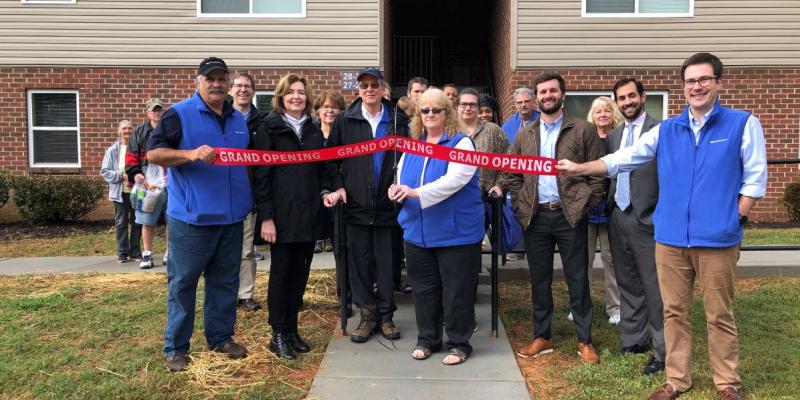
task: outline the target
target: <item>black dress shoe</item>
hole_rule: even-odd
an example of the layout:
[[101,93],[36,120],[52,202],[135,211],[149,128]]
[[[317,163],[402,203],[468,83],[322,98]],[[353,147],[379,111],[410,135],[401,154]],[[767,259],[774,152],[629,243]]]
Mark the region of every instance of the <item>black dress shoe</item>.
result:
[[646,376],[650,376],[655,374],[665,369],[665,363],[661,361],[657,361],[652,355],[649,360],[642,373],[642,374]]
[[296,359],[296,354],[292,348],[291,341],[287,333],[273,333],[272,338],[269,344],[269,349],[279,357],[290,360]]
[[239,299],[237,302],[237,307],[243,310],[249,312],[259,311],[262,307],[259,303],[255,302],[251,297],[247,299]]
[[287,334],[290,344],[293,350],[298,353],[306,353],[310,351],[309,345],[300,337],[298,333],[294,332],[291,332]]
[[643,345],[637,344],[635,345],[622,347],[620,351],[620,355],[631,354],[641,354],[649,352],[651,347],[649,344]]

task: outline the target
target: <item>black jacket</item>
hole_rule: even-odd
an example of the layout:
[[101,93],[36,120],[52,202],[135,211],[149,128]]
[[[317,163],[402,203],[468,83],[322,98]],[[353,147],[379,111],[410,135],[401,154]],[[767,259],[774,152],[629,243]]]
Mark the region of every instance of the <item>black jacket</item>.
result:
[[147,165],[147,158],[148,142],[154,129],[148,120],[136,127],[132,135],[129,140],[125,156],[125,171],[128,177],[129,183],[135,183],[134,179],[137,174],[144,174],[144,169]]
[[[400,159],[401,153],[396,151],[387,151],[383,158],[377,191],[372,189],[374,169],[372,154],[342,159],[335,161],[333,187],[335,191],[342,187],[346,190],[347,202],[344,208],[343,219],[345,223],[357,225],[392,226],[397,225],[397,216],[400,208],[388,199],[388,188],[393,183],[395,163]],[[352,103],[335,121],[328,138],[327,147],[334,147],[367,141],[373,139],[371,128],[368,121],[362,116],[362,102],[360,98]],[[397,117],[396,126],[398,135],[409,137],[409,119],[403,111],[384,99],[383,104],[390,115],[388,135],[395,135],[395,114]]]
[[[330,166],[324,162],[258,166],[253,168],[253,187],[259,221],[273,219],[276,227],[277,243],[309,242],[327,237],[328,223],[328,214],[323,207],[321,193],[330,191]],[[308,117],[301,130],[301,140],[283,119],[281,114],[273,111],[261,119],[251,147],[256,150],[287,151],[298,151],[323,149],[323,136],[321,131]],[[260,233],[260,224],[255,230]]]

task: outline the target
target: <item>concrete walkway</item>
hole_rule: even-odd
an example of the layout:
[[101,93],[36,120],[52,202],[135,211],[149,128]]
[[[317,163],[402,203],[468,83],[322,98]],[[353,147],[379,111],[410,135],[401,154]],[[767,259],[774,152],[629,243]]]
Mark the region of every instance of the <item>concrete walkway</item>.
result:
[[[418,361],[411,358],[410,353],[416,342],[417,332],[411,295],[396,295],[398,309],[394,316],[394,321],[402,333],[401,339],[392,343],[377,335],[364,344],[357,344],[350,341],[348,336],[334,336],[329,344],[321,366],[314,380],[307,399],[322,400],[355,399],[457,399],[462,400],[481,399],[528,400],[530,396],[501,323],[498,338],[491,337],[489,287],[482,284],[479,288],[479,299],[476,310],[479,328],[470,341],[475,351],[463,365],[445,366],[441,361],[447,353],[445,349],[432,355],[428,360]],[[354,316],[348,320],[348,334],[358,325],[358,317]],[[358,396],[353,395],[354,388],[358,388]]]

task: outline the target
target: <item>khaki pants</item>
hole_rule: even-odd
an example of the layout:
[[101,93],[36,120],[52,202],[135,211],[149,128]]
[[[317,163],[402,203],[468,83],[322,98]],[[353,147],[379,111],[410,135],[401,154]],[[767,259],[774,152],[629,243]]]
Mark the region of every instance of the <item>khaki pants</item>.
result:
[[692,385],[691,369],[692,365],[692,333],[691,316],[694,280],[697,276],[703,302],[707,323],[709,360],[716,389],[721,390],[729,386],[739,389],[741,385],[740,378],[737,372],[739,352],[737,332],[732,306],[736,262],[739,256],[739,245],[723,248],[683,248],[657,244],[655,250],[658,277],[664,308],[664,335],[666,347],[666,371],[667,383],[680,391],[687,391]]
[[239,277],[239,282],[238,299],[252,299],[256,274],[256,268],[255,251],[253,243],[254,241],[254,232],[256,221],[256,212],[251,212],[244,221],[243,226],[243,243]]

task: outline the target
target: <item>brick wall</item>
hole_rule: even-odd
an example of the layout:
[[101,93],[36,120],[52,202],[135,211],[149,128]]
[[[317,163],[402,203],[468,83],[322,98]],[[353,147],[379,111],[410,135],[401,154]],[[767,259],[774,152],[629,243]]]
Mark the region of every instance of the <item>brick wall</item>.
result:
[[[768,159],[800,158],[800,68],[729,68],[725,71],[720,98],[723,105],[749,111],[759,118],[764,128]],[[554,70],[564,76],[567,86],[567,96],[572,91],[610,91],[615,81],[620,77],[631,76],[642,80],[647,90],[669,92],[668,114],[672,116],[681,113],[685,105],[682,83],[679,78],[679,69],[643,69],[570,69]],[[758,203],[751,219],[766,222],[785,221],[790,219],[782,200],[786,183],[800,180],[800,169],[797,164],[784,165],[770,165],[767,196]],[[508,99],[514,88],[525,86],[531,87],[533,79],[540,74],[551,70],[519,70],[510,73],[509,85],[498,91],[498,99]],[[505,119],[512,115],[514,107],[505,107]]]
[[[192,95],[195,89],[196,69],[135,68],[0,68],[0,104],[4,104],[3,114],[0,118],[0,171],[7,171],[16,175],[31,173],[66,174],[78,174],[99,178],[99,170],[105,150],[116,138],[116,126],[121,119],[130,119],[137,125],[145,121],[144,102],[151,97],[160,97],[168,104],[173,104]],[[81,168],[77,169],[33,169],[28,166],[28,128],[27,91],[31,89],[71,89],[79,91]],[[340,86],[340,70],[290,70],[307,76],[315,90],[324,89],[338,90]],[[286,69],[248,69],[258,82],[258,90],[272,90],[280,77],[291,71]],[[0,221],[12,220],[15,213],[14,205],[10,204],[0,209]],[[113,208],[103,207],[92,214],[91,218],[113,218]],[[355,98],[356,91],[348,91],[343,94],[348,102]]]
[[[500,104],[501,110],[509,110],[514,109],[509,94],[513,92],[512,79],[510,44],[510,14],[511,0],[497,0],[495,4],[495,12],[492,16],[491,23],[489,44],[492,61],[492,80],[494,84],[495,96]],[[507,111],[503,114],[512,115]]]

